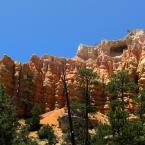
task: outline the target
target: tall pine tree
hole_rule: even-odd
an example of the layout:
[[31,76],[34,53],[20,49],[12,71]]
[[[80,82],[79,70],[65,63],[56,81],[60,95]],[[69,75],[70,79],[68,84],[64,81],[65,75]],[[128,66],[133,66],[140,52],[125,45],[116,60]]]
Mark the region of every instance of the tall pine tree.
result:
[[98,75],[94,72],[93,71],[92,69],[85,68],[81,68],[78,73],[78,80],[80,84],[80,86],[82,90],[83,96],[84,94],[85,104],[85,145],[90,145],[89,129],[89,116],[88,116],[90,111],[92,110],[92,100],[91,95],[92,91],[91,93],[92,90],[91,89],[94,85],[98,83],[97,76]]
[[14,139],[16,135],[17,123],[18,119],[14,108],[12,104],[12,99],[6,94],[3,86],[1,84],[0,86],[0,144],[3,145],[12,145]]
[[[143,136],[140,134],[142,129],[140,122],[134,122],[129,120],[129,112],[127,112],[127,105],[125,97],[128,94],[126,93],[131,93],[135,92],[136,87],[133,80],[131,80],[131,79],[127,73],[128,72],[122,71],[120,71],[115,74],[107,85],[106,87],[106,91],[109,97],[110,104],[109,105],[109,111],[108,115],[109,119],[109,124],[104,124],[99,125],[96,131],[96,136],[94,136],[93,141],[96,141],[96,145],[102,145],[100,144],[101,140],[104,144],[105,145],[133,145],[131,144],[138,145],[144,143],[144,141],[139,138]],[[100,139],[98,136],[100,136],[101,135]]]

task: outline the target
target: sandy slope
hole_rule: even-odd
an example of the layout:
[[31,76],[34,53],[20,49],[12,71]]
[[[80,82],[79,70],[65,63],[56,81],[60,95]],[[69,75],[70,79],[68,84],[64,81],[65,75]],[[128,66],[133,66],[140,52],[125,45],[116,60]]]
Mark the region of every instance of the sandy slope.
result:
[[57,119],[58,119],[59,116],[63,115],[65,111],[64,108],[60,109],[59,109],[51,111],[40,116],[43,118],[41,119],[40,124],[43,124],[41,125],[46,124],[47,124],[55,126],[59,127],[58,126],[59,124]]

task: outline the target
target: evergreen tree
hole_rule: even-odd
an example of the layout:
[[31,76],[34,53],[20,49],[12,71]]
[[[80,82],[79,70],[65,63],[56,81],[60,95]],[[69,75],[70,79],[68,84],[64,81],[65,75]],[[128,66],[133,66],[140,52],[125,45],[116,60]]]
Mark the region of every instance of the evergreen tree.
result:
[[3,145],[12,145],[14,139],[16,135],[17,123],[18,120],[14,107],[13,107],[11,98],[7,95],[6,94],[3,86],[1,84],[0,87],[0,144]]
[[[120,71],[115,74],[107,85],[106,87],[106,91],[109,97],[110,104],[109,105],[109,109],[110,109],[108,114],[109,118],[109,125],[105,125],[105,129],[100,125],[98,127],[96,133],[96,137],[95,135],[94,140],[96,139],[97,141],[95,142],[101,142],[101,141],[106,145],[143,145],[145,142],[144,142],[142,133],[143,131],[143,125],[142,127],[140,121],[136,122],[134,120],[134,122],[129,120],[129,113],[125,110],[126,108],[126,103],[124,98],[127,92],[136,92],[134,91],[136,87],[134,83],[125,71]],[[99,137],[101,133],[101,137],[99,138],[100,137],[97,138],[98,135]],[[105,131],[106,129],[106,133]]]
[[21,104],[22,104],[21,108],[22,107],[24,111],[24,115],[28,117],[29,115],[30,117],[31,111],[32,110],[34,105],[35,105],[34,102],[34,98],[35,94],[33,84],[34,86],[33,81],[33,75],[32,73],[28,73],[24,75],[23,76],[23,80],[25,83],[27,87],[24,87],[22,90],[22,95],[23,95],[21,99]]
[[138,108],[137,106],[136,114],[138,117],[138,119],[135,125],[134,125],[136,129],[133,130],[136,130],[137,134],[136,132],[137,135],[135,139],[135,141],[142,145],[143,144],[145,144],[145,89],[140,89],[139,93],[138,94],[136,98],[135,96],[135,103],[136,101]]
[[111,126],[112,134],[112,140],[116,143],[120,143],[120,145],[122,145],[122,144],[121,141],[122,143],[124,128],[126,131],[126,124],[128,124],[128,113],[122,109],[122,102],[117,100],[111,100],[110,105],[109,117],[109,121]]
[[[78,99],[77,97],[73,97],[70,104],[71,111],[72,121],[75,140],[76,145],[84,145],[85,143],[85,133],[84,135],[85,129],[85,120],[84,115],[85,115],[84,111],[85,107],[85,103],[79,100]],[[64,140],[67,145],[70,145],[71,143],[71,136],[69,132],[70,132],[69,129],[65,129]]]
[[109,120],[112,132],[112,142],[116,143],[117,144],[124,145],[129,143],[128,139],[131,137],[132,139],[132,136],[130,132],[128,132],[133,126],[133,125],[129,120],[129,113],[125,110],[127,105],[124,99],[125,95],[130,92],[135,92],[136,86],[134,82],[125,71],[118,71],[112,78],[110,82],[108,84],[106,88],[108,94],[110,99],[110,110],[108,114],[109,116]]
[[138,106],[137,114],[142,122],[143,122],[144,125],[145,121],[145,89],[141,89],[143,90],[140,90],[138,95],[135,99],[136,102]]
[[91,145],[105,145],[110,141],[110,137],[112,137],[111,126],[108,124],[99,124],[99,125],[96,129],[96,134],[92,136],[91,143]]
[[93,70],[86,68],[81,68],[78,73],[78,80],[80,84],[82,91],[83,94],[85,99],[85,129],[86,127],[85,132],[85,145],[90,145],[89,130],[89,119],[88,115],[91,110],[92,112],[92,105],[91,107],[92,101],[91,95],[92,91],[91,93],[92,90],[91,89],[94,85],[94,84],[98,83],[97,79],[97,75],[94,71],[93,73]]
[[74,128],[75,140],[77,145],[79,144],[80,145],[84,145],[85,143],[85,133],[84,135],[85,129],[85,112],[84,114],[85,106],[85,102],[80,100],[79,101],[77,97],[74,97],[71,101],[71,110],[73,118],[73,124]]
[[38,129],[40,126],[40,110],[39,105],[35,104],[32,109],[31,114],[32,112],[32,116],[31,117],[26,119],[26,123],[28,127],[28,128],[30,131],[34,131]]
[[126,103],[124,99],[125,95],[128,93],[135,93],[135,92],[137,88],[136,84],[135,84],[133,79],[130,77],[129,76],[127,72],[125,71],[118,71],[117,73],[113,75],[111,81],[108,83],[107,88],[106,90],[110,98],[112,99],[112,97],[121,98],[122,106],[123,111],[125,108]]

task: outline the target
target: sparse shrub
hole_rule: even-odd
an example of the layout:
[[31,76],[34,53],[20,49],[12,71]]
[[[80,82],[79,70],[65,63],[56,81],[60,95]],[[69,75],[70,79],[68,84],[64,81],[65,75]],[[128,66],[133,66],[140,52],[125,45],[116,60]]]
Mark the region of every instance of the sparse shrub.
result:
[[27,142],[22,142],[12,144],[14,145],[38,145],[36,141],[32,141],[31,139],[28,139]]
[[36,141],[32,141],[31,139],[28,139],[27,142],[21,142],[13,144],[14,145],[38,145]]
[[26,123],[28,127],[29,131],[33,131],[37,130],[40,126],[40,115],[39,117],[40,113],[40,109],[39,109],[38,105],[34,105],[34,106],[32,110],[32,117],[27,119],[26,118]]
[[47,144],[52,145],[55,143],[56,143],[56,136],[55,135],[52,127],[48,125],[43,125],[45,126],[42,126],[38,132],[39,138],[42,139],[47,139],[49,143]]
[[28,137],[29,133],[27,126],[20,128],[17,134],[17,136],[14,141],[13,145],[38,145],[36,141],[34,140],[32,140]]

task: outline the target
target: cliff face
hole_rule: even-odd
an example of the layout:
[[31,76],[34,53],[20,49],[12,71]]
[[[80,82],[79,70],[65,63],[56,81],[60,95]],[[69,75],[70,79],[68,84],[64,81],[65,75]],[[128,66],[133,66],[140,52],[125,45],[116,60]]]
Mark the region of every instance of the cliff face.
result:
[[[56,108],[64,107],[65,101],[63,94],[63,85],[60,76],[60,72],[66,63],[67,66],[66,73],[69,89],[69,94],[70,98],[76,96],[80,96],[74,91],[77,86],[76,78],[76,74],[79,68],[86,66],[92,69],[97,72],[102,85],[96,87],[94,97],[96,104],[101,112],[105,112],[108,108],[107,101],[107,96],[103,93],[102,88],[103,84],[108,82],[112,74],[119,70],[126,70],[136,81],[140,87],[145,87],[145,30],[131,30],[128,34],[124,39],[111,41],[105,40],[95,46],[80,45],[75,57],[70,59],[62,58],[46,55],[41,58],[34,55],[31,58],[30,62],[24,64],[22,63],[13,61],[12,59],[5,55],[3,57],[0,61],[0,81],[5,87],[8,94],[13,97],[14,103],[20,115],[25,115],[28,111],[27,103],[33,104],[36,103],[40,104],[43,110],[52,110]],[[130,109],[134,107],[129,103],[129,104]],[[129,100],[131,102],[130,97]]]

